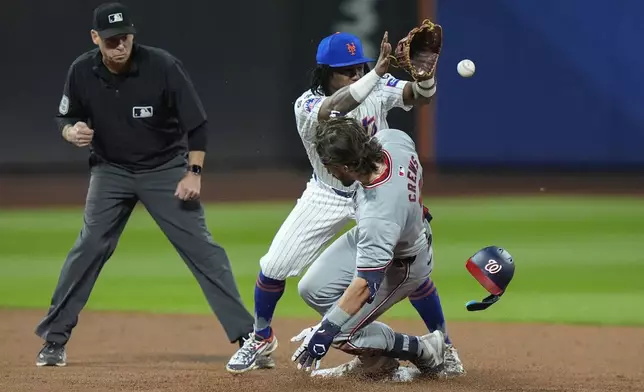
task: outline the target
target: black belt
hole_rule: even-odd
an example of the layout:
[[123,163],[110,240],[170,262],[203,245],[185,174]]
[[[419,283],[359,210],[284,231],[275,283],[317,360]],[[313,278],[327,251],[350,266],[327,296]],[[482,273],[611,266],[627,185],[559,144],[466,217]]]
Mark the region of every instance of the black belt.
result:
[[[346,191],[338,189],[335,188],[327,184],[324,184],[330,187],[337,195],[347,198],[353,198],[354,194],[355,196],[355,191]],[[319,180],[316,173],[314,173],[314,177],[316,181],[320,181]]]
[[411,264],[415,261],[417,256],[409,256],[411,257],[401,258],[395,258],[393,259],[393,263],[395,263],[399,265],[410,264]]

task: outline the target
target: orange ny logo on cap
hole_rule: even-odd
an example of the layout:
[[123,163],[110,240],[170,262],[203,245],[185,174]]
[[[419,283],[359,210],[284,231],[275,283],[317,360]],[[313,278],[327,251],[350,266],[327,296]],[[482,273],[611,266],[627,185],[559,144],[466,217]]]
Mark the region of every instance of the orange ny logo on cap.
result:
[[346,44],[348,52],[353,56],[356,54],[356,47],[354,43],[352,42]]

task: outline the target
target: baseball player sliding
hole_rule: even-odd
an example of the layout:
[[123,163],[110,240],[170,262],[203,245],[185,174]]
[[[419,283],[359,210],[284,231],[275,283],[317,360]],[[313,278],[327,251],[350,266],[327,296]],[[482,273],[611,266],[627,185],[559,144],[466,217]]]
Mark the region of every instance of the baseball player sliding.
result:
[[[387,73],[392,49],[386,32],[382,40],[379,57],[372,71],[367,63],[375,61],[364,56],[361,42],[358,37],[345,33],[336,33],[323,39],[319,44],[316,57],[317,65],[313,72],[311,87],[297,99],[294,106],[297,128],[314,171],[313,175],[301,197],[275,236],[268,251],[260,260],[261,269],[255,286],[255,317],[254,332],[228,362],[227,371],[234,373],[242,373],[255,369],[275,366],[270,355],[279,345],[271,324],[276,306],[284,291],[286,278],[300,275],[316,258],[333,237],[343,229],[354,217],[354,198],[358,184],[343,183],[327,171],[314,146],[315,128],[321,122],[327,120],[334,114],[345,114],[359,121],[368,136],[373,136],[381,129],[388,128],[386,117],[390,109],[397,107],[409,111],[413,106],[428,104],[436,92],[434,77],[420,81],[409,82],[397,79]],[[464,374],[463,366],[445,330],[445,321],[438,294],[433,283],[426,277],[415,288],[409,298],[430,331],[441,330],[444,334],[447,347],[443,375]],[[300,291],[307,292],[307,288],[300,285]]]
[[375,320],[395,304],[415,292],[426,280],[432,271],[433,263],[430,226],[425,217],[421,197],[422,169],[411,137],[400,130],[386,129],[371,137],[365,133],[361,123],[350,117],[341,117],[328,120],[318,126],[314,143],[317,154],[329,172],[346,187],[357,181],[359,185],[356,191],[356,225],[327,248],[306,273],[300,284],[300,291],[306,302],[324,316],[321,322],[308,333],[292,359],[298,363],[298,369],[314,370],[332,345],[355,356],[354,360],[337,368],[340,376],[352,373],[386,375],[398,370],[398,359],[410,360],[422,374],[435,375],[443,364],[446,346],[442,332],[438,330],[420,337],[395,332],[388,326]]

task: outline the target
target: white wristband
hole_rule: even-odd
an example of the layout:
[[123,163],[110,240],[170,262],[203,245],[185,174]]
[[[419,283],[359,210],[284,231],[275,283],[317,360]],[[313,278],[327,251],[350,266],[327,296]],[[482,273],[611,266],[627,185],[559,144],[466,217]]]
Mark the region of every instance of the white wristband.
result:
[[435,84],[435,80],[434,77],[430,78],[430,79],[419,82],[418,83],[420,87],[427,89],[431,88]]
[[413,88],[416,94],[428,98],[432,97],[436,92],[436,85],[435,80],[433,77],[430,79],[419,82],[414,82]]
[[364,101],[374,88],[377,84],[381,77],[373,70],[372,70],[357,81],[350,85],[349,90],[350,94],[356,101],[360,103]]

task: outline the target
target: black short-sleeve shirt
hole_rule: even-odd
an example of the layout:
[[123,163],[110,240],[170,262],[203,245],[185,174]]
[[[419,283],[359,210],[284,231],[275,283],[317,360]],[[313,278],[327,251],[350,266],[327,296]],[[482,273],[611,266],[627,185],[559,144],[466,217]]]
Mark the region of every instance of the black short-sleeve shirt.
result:
[[180,61],[166,51],[158,48],[135,44],[132,53],[132,64],[128,73],[115,75],[108,71],[102,62],[101,54],[98,48],[87,52],[77,58],[69,69],[56,119],[60,130],[67,124],[74,124],[78,121],[85,121],[94,132],[91,150],[103,160],[135,170],[153,168],[166,162],[187,150],[186,134],[204,125],[207,120],[205,111],[187,72]]

